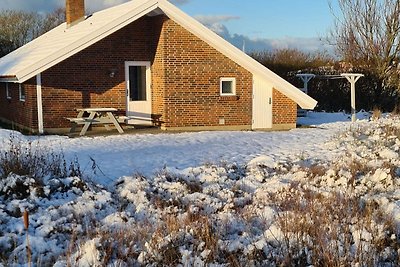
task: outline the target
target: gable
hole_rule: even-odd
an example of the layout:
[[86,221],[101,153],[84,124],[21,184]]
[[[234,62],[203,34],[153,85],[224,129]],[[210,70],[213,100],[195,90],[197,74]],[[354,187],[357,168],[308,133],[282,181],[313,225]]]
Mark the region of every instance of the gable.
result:
[[5,81],[23,82],[86,48],[143,16],[163,13],[196,36],[255,75],[272,83],[275,88],[305,109],[313,109],[317,102],[271,71],[192,18],[181,11],[166,0],[134,0],[112,8],[95,13],[76,25],[67,29],[65,23],[0,59],[0,80]]

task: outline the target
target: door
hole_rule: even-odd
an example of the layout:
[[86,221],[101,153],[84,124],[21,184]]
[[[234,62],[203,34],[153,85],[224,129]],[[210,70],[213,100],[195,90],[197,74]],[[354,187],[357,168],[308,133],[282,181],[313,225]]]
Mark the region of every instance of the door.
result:
[[253,116],[252,129],[268,129],[272,128],[272,85],[254,75],[253,80]]
[[152,110],[151,105],[151,84],[150,62],[130,61],[125,62],[125,73],[126,85],[127,105],[126,114],[128,118],[127,123],[130,124],[151,125],[152,123],[151,114]]

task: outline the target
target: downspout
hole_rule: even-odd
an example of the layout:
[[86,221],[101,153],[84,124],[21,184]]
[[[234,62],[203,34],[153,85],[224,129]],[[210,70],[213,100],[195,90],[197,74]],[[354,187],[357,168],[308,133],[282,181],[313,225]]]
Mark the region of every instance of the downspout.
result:
[[42,88],[41,79],[41,75],[40,73],[36,75],[36,82],[37,100],[37,106],[38,124],[38,132],[39,134],[43,134],[44,133],[43,124],[43,116],[42,97]]

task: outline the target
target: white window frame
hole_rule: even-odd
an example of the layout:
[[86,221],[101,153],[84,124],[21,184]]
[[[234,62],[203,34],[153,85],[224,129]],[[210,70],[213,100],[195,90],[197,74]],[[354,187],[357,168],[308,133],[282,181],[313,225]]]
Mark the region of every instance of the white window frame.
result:
[[[222,77],[224,78],[220,78],[220,95],[223,96],[235,96],[236,94],[236,78],[228,77]],[[223,88],[222,86],[223,82],[232,82],[232,92],[230,93],[223,93]]]
[[9,84],[7,81],[5,84],[6,95],[6,99],[11,99],[11,95],[10,91]]
[[24,86],[23,88],[23,84],[19,84],[19,99],[21,102],[25,102],[26,100],[26,92]]

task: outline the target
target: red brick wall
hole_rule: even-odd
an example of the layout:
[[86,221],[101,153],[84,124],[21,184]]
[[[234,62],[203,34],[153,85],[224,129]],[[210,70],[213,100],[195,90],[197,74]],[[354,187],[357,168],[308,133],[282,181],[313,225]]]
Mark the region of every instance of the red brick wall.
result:
[[[162,30],[164,41],[166,90],[165,101],[165,114],[163,118],[166,127],[203,126],[219,126],[219,118],[225,118],[225,125],[251,125],[252,107],[252,74],[229,59],[170,19],[166,20]],[[220,77],[236,77],[236,96],[220,96]]]
[[[75,108],[90,107],[113,107],[119,109],[121,114],[125,114],[126,106],[125,67],[124,65],[125,61],[153,61],[155,47],[158,40],[154,37],[159,35],[159,30],[156,24],[152,22],[152,18],[146,16],[109,36],[49,69],[42,74],[43,109],[44,119],[44,128],[60,128],[69,127],[70,123],[63,117],[73,117],[77,115]],[[109,77],[110,69],[115,69],[116,73],[114,77]]]
[[[219,118],[224,118],[226,126],[241,125],[251,125],[252,115],[252,74],[165,16],[144,17],[131,24],[42,73],[42,83],[44,128],[68,128],[71,124],[64,118],[76,116],[75,108],[102,106],[119,108],[121,114],[125,114],[126,104],[125,79],[125,61],[150,61],[152,77],[152,112],[154,117],[159,117],[165,127],[208,126],[219,126]],[[36,88],[32,80],[27,87],[27,102],[19,103],[17,90],[13,90],[13,99],[5,102],[5,95],[0,95],[0,116],[37,129]],[[296,104],[274,89],[273,96],[273,124],[296,123]],[[220,96],[220,77],[236,77],[236,96]],[[109,76],[110,69],[115,69],[117,74],[113,77]],[[21,115],[11,115],[10,110],[18,110]],[[5,94],[4,89],[1,94]]]
[[6,83],[0,83],[0,117],[13,122],[20,125],[36,130],[37,123],[36,102],[36,88],[35,79],[31,79],[24,83],[22,85],[25,90],[26,97],[26,101],[20,101],[19,92],[19,84],[15,83],[8,83],[9,90],[11,94],[11,99],[6,98]]
[[[70,126],[69,122],[63,118],[76,116],[76,108],[95,106],[115,107],[124,115],[126,107],[124,61],[150,61],[152,77],[152,110],[153,116],[163,122],[166,127],[196,126],[214,126],[219,125],[219,118],[225,118],[225,125],[251,125],[251,100],[252,74],[242,68],[178,25],[164,16],[144,17],[62,62],[43,73],[42,78],[44,128],[62,128]],[[220,97],[219,92],[220,77],[235,77],[237,97]],[[109,78],[109,71],[112,68],[117,70],[115,77]]]
[[297,104],[292,100],[287,97],[276,89],[273,89],[273,100],[272,113],[273,111],[272,122],[274,124],[295,124],[297,120]]

